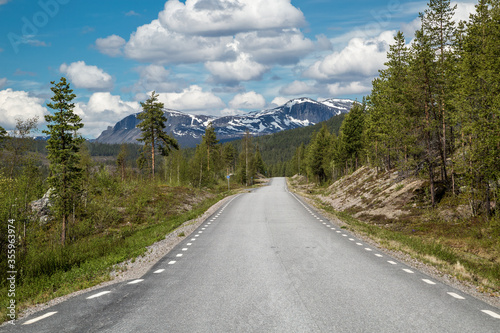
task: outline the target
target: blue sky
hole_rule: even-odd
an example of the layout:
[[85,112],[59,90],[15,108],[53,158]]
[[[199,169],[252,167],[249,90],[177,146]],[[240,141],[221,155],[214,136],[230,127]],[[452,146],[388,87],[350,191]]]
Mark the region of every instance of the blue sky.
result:
[[[155,89],[165,107],[190,113],[218,115],[235,114],[277,106],[292,98],[309,97],[314,99],[341,98],[359,99],[370,93],[370,84],[385,61],[385,55],[396,31],[401,29],[410,41],[418,24],[418,13],[426,8],[427,1],[384,0],[380,1],[284,0],[134,0],[81,1],[73,0],[0,0],[0,125],[9,130],[14,127],[16,118],[40,117],[40,128],[44,126],[43,115],[51,111],[45,106],[51,97],[50,82],[66,76],[77,96],[75,111],[81,116],[85,125],[82,134],[92,139],[127,115],[140,111],[140,104]],[[474,7],[474,2],[458,2],[457,18],[465,19]]]

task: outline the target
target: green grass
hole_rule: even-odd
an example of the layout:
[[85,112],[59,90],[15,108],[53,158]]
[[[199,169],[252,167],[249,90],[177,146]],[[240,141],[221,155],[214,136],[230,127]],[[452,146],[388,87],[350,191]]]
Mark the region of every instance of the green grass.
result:
[[[214,194],[204,191],[180,187],[168,187],[156,184],[146,186],[140,182],[125,184],[112,184],[108,189],[94,195],[94,199],[87,207],[86,216],[75,225],[69,225],[68,239],[73,239],[64,247],[58,244],[59,229],[56,223],[45,228],[39,228],[31,234],[31,246],[18,264],[19,270],[16,292],[17,313],[32,305],[42,303],[66,294],[93,286],[110,279],[110,273],[115,265],[144,254],[147,246],[163,239],[183,223],[201,215],[211,206],[231,193]],[[0,292],[2,296],[0,304],[0,317],[2,322],[6,320],[7,286],[1,285]]]

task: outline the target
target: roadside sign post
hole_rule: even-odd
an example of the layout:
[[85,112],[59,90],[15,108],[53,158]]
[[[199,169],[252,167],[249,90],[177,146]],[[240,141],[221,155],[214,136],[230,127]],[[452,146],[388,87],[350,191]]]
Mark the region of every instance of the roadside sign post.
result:
[[227,175],[226,177],[228,181],[228,191],[230,191],[230,175]]

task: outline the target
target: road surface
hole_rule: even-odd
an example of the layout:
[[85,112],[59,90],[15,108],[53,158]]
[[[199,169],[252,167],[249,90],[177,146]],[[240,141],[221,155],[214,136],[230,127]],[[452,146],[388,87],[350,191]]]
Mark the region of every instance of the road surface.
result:
[[500,332],[500,310],[439,282],[420,272],[401,263],[375,248],[366,244],[323,217],[293,194],[288,192],[284,178],[275,178],[270,185],[248,193],[237,196],[220,209],[140,279],[113,285],[72,298],[65,302],[16,322],[15,326],[0,327],[0,332],[275,332]]

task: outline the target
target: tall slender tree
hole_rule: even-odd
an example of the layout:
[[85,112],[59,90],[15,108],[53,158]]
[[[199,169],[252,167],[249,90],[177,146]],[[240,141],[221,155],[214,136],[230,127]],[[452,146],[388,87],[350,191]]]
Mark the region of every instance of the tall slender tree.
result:
[[53,206],[58,214],[62,219],[61,243],[64,247],[66,240],[66,230],[68,218],[72,211],[82,188],[81,179],[80,157],[79,152],[81,145],[85,140],[78,134],[78,130],[84,126],[79,116],[73,112],[75,106],[72,101],[76,96],[63,76],[58,83],[50,82],[54,86],[50,88],[55,95],[51,98],[52,102],[46,105],[55,111],[54,114],[46,115],[44,119],[48,122],[47,129],[42,132],[49,136],[47,143],[48,157],[50,164],[51,175],[48,179],[48,183],[53,190],[52,194]]
[[500,67],[500,1],[494,1],[480,0],[476,8],[476,13],[472,15],[464,34],[459,66],[460,80],[457,95],[457,121],[460,125],[462,150],[461,158],[457,158],[457,164],[466,177],[470,205],[474,214],[478,213],[479,201],[483,202],[484,211],[488,216],[491,212],[491,187],[498,189],[498,181],[500,177],[499,167],[500,163]]
[[439,123],[441,128],[438,132],[438,136],[440,143],[439,149],[441,160],[442,177],[445,182],[448,181],[447,165],[447,133],[450,116],[448,110],[450,106],[451,88],[450,75],[451,71],[449,67],[453,65],[454,45],[456,34],[455,22],[453,18],[457,6],[451,6],[450,0],[430,0],[428,9],[421,15],[422,25],[422,33],[428,37],[429,43],[435,54],[435,58],[433,68],[435,72],[433,83],[438,112],[435,113],[435,119]]
[[208,171],[210,171],[210,167],[211,153],[215,148],[215,147],[219,141],[217,139],[214,127],[213,127],[211,121],[208,126],[206,128],[205,133],[202,138],[202,141],[205,143],[207,151],[207,167]]
[[158,101],[158,95],[153,91],[149,99],[144,102],[140,102],[144,112],[138,114],[137,118],[142,121],[136,126],[142,130],[141,136],[138,141],[144,142],[144,150],[150,149],[151,155],[151,173],[153,179],[155,175],[155,157],[157,149],[158,148],[163,156],[168,156],[172,148],[175,149],[179,149],[177,141],[164,132],[165,124],[167,121],[163,111],[164,104]]

